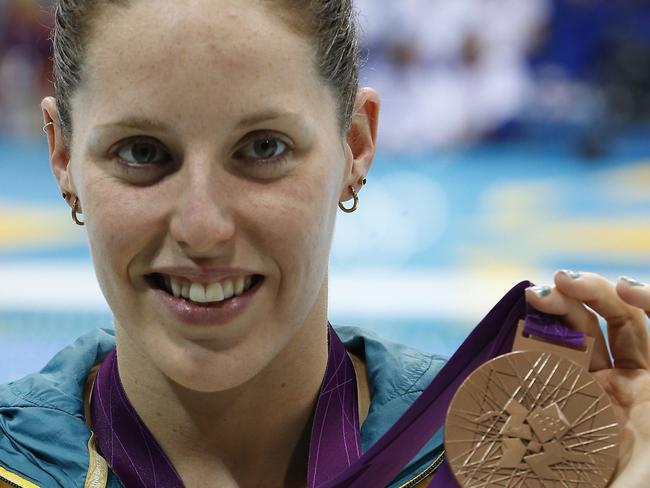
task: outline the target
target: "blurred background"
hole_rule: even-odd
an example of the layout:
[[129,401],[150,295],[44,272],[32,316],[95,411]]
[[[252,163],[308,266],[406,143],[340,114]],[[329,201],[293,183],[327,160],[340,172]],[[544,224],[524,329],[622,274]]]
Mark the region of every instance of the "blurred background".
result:
[[[331,261],[331,321],[336,324],[362,325],[390,338],[449,356],[472,328],[511,286],[524,279],[547,284],[557,268],[597,271],[613,279],[623,274],[650,281],[650,1],[640,0],[357,0],[363,32],[363,84],[376,87],[382,96],[380,149],[356,214],[339,216]],[[54,353],[90,328],[111,326],[111,316],[96,283],[83,230],[73,225],[51,174],[39,106],[40,98],[52,93],[49,35],[51,1],[0,0],[0,344],[0,384],[42,367]]]

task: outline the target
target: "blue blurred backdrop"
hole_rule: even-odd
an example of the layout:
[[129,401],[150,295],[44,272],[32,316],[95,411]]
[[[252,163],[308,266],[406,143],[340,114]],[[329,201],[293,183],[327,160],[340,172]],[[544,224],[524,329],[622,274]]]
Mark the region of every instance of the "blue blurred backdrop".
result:
[[[379,88],[383,101],[380,136],[381,147],[356,214],[339,215],[331,260],[331,322],[366,326],[397,340],[447,356],[507,289],[523,278],[547,283],[558,268],[587,269],[615,278],[623,273],[647,281],[650,275],[650,6],[634,0],[358,0],[364,43],[363,83]],[[47,148],[40,129],[39,98],[52,92],[49,43],[50,2],[7,0],[0,3],[0,340],[4,346],[0,361],[0,384],[40,368],[54,353],[91,327],[111,327],[111,315],[96,284],[83,230],[73,225],[49,170]]]

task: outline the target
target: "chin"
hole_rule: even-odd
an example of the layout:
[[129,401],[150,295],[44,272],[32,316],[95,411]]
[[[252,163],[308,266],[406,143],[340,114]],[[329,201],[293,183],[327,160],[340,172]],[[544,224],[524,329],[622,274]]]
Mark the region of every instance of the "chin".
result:
[[[255,354],[246,351],[241,344],[226,350],[217,351],[195,344],[183,347],[178,350],[177,346],[170,346],[177,350],[164,358],[159,357],[153,360],[161,372],[180,387],[193,391],[203,393],[215,393],[234,389],[247,383],[259,375],[272,360],[270,350],[265,354],[258,350]],[[263,360],[269,354],[268,361]]]

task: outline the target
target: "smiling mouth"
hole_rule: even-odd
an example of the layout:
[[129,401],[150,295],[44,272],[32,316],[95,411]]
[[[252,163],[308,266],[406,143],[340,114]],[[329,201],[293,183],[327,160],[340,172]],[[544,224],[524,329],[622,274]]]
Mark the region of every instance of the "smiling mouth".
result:
[[204,306],[217,306],[246,293],[265,279],[262,275],[253,275],[241,276],[222,280],[217,282],[207,283],[194,282],[187,279],[161,273],[154,273],[145,276],[147,283],[154,289],[163,291],[177,299]]

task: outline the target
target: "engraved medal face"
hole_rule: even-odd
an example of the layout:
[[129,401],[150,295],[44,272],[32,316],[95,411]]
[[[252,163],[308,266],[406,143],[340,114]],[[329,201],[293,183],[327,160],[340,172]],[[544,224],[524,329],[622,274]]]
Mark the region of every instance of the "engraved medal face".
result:
[[564,487],[606,487],[617,463],[620,428],[608,396],[600,385],[582,366],[555,353],[530,351],[515,351],[490,360],[473,372],[464,382],[456,393],[449,408],[445,425],[445,446],[450,467],[461,487]]

